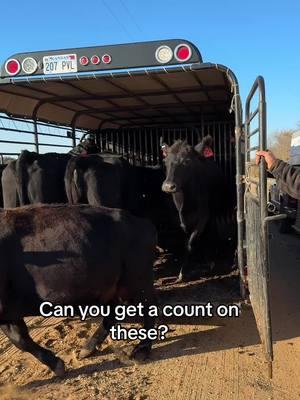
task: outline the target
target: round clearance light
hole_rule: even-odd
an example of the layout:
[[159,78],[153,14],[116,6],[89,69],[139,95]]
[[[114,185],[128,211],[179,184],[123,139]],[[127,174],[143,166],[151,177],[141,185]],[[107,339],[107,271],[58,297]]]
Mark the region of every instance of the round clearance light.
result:
[[91,58],[91,63],[95,65],[99,64],[100,62],[101,61],[99,56],[95,55],[94,54]]
[[173,53],[171,48],[168,46],[164,45],[159,47],[158,47],[155,54],[156,60],[161,63],[167,63],[171,61],[173,57]]
[[37,62],[34,58],[30,57],[26,57],[22,62],[22,70],[27,74],[31,74],[35,72],[37,70],[38,66]]
[[19,61],[15,59],[9,59],[5,64],[5,69],[7,73],[8,74],[12,76],[18,74],[20,71],[21,67]]
[[107,64],[111,63],[111,59],[112,60],[110,55],[108,54],[104,54],[102,57],[102,62],[106,64]]
[[178,61],[183,62],[187,61],[191,58],[192,52],[191,47],[185,44],[179,44],[175,49],[175,57]]
[[81,57],[80,57],[79,61],[81,65],[85,66],[88,65],[89,61],[88,57],[84,56],[83,56]]

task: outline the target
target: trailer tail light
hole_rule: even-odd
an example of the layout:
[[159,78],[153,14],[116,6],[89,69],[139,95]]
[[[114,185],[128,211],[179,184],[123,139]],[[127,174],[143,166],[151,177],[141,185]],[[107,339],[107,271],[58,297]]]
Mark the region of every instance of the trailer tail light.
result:
[[111,61],[111,56],[108,54],[104,54],[102,57],[102,62],[106,64],[109,64]]
[[100,62],[101,61],[99,56],[95,55],[94,54],[91,58],[91,63],[95,65],[99,64]]
[[84,56],[83,56],[81,57],[80,57],[79,61],[81,65],[85,66],[88,65],[89,61],[88,57]]
[[187,61],[191,58],[192,54],[192,51],[190,47],[186,44],[179,44],[175,49],[175,57],[178,61],[182,62],[186,62]]
[[13,76],[19,73],[21,68],[19,61],[15,59],[10,59],[6,62],[5,67],[5,69],[8,74],[12,76]]
[[155,56],[157,61],[163,64],[167,63],[171,61],[173,57],[173,53],[172,49],[169,46],[163,45],[159,47],[158,47],[156,51]]
[[31,74],[35,72],[37,70],[38,66],[37,62],[34,58],[30,57],[26,57],[22,62],[22,68],[23,72],[27,74]]

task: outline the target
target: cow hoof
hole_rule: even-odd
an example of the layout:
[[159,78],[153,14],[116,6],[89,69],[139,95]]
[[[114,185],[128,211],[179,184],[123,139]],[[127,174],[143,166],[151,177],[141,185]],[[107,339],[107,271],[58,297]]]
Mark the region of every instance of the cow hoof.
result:
[[79,359],[77,360],[81,360],[86,358],[93,354],[95,351],[95,349],[82,348],[77,358]]
[[58,359],[55,369],[52,371],[54,372],[56,376],[61,377],[63,377],[65,373],[65,369],[64,362],[62,360],[58,358]]
[[144,361],[149,358],[151,350],[151,346],[148,345],[150,344],[138,344],[133,350],[130,356],[130,359],[133,359],[137,361]]

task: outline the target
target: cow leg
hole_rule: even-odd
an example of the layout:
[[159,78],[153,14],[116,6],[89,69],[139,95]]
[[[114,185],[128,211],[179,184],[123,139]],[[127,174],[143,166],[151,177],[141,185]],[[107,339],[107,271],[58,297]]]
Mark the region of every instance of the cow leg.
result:
[[190,270],[190,262],[193,250],[200,237],[203,233],[208,223],[207,218],[203,218],[203,220],[198,224],[196,228],[190,235],[187,241],[184,259],[180,272],[178,277],[177,282],[181,282],[185,280],[188,280],[188,274]]
[[193,244],[198,240],[196,239],[200,236],[198,230],[196,230],[192,232],[192,233],[189,237],[186,243],[185,252],[183,261],[177,281],[178,283],[184,281],[188,279],[188,273],[190,269],[190,262],[192,254],[193,246]]
[[115,321],[115,317],[114,308],[115,306],[110,305],[111,309],[111,314],[103,319],[103,320],[99,326],[94,333],[88,340],[84,345],[81,350],[78,357],[79,359],[83,359],[91,355],[96,351],[96,347],[102,344],[109,334],[110,332],[111,327],[114,325]]
[[[149,315],[148,309],[150,305],[156,305],[156,302],[154,288],[152,287],[149,292],[143,290],[143,298],[140,300],[144,307],[144,322],[143,326],[147,331],[155,327],[155,317]],[[129,358],[143,361],[149,357],[152,347],[153,340],[146,338],[148,339],[141,340],[133,349]]]
[[4,333],[11,341],[16,347],[23,351],[31,353],[35,357],[41,362],[51,369],[57,376],[61,376],[65,373],[64,365],[63,361],[59,358],[54,355],[51,351],[44,348],[35,343],[30,336],[28,332],[28,329],[23,319],[21,319],[14,322],[0,325],[1,328]]

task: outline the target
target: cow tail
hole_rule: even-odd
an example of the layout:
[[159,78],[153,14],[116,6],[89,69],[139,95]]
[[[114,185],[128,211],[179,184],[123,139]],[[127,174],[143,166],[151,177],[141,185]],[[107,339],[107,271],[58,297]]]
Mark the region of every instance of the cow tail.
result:
[[76,199],[76,203],[79,203],[82,198],[82,179],[81,172],[80,170],[75,168],[73,174],[73,184],[71,190],[72,188],[72,195],[73,199]]
[[68,201],[71,204],[77,204],[79,203],[82,196],[82,192],[80,188],[80,181],[79,176],[80,174],[77,168],[76,161],[76,159],[72,159],[68,162],[65,174],[65,188]]
[[17,192],[19,199],[20,206],[22,206],[30,203],[29,200],[27,187],[29,178],[27,167],[26,159],[28,158],[29,152],[25,150],[26,151],[22,151],[16,162],[16,174]]

